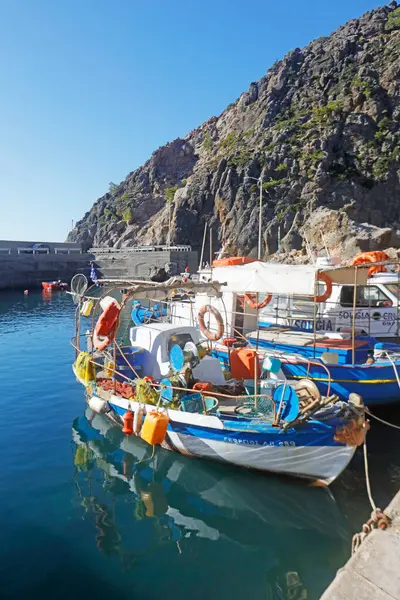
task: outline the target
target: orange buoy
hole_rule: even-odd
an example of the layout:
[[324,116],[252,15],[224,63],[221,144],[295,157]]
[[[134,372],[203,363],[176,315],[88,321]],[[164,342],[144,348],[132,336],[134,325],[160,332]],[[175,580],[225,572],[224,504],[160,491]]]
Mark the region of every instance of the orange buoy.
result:
[[270,302],[272,298],[272,294],[270,293],[265,296],[264,300],[258,303],[255,302],[256,296],[255,294],[246,293],[244,296],[244,299],[247,305],[251,308],[256,310],[261,309],[268,305]]
[[[221,314],[216,308],[209,304],[204,306],[199,310],[198,317],[198,322],[200,330],[205,336],[207,338],[212,341],[218,341],[222,336],[224,332],[224,326]],[[215,317],[217,324],[217,330],[218,331],[214,332],[210,329],[206,327],[204,317],[206,313],[210,313]]]
[[[351,264],[353,266],[361,264],[369,263],[382,262],[390,260],[390,258],[385,251],[372,251],[358,254],[353,260]],[[368,277],[380,272],[386,272],[387,270],[383,264],[378,266],[371,266],[368,271]]]
[[119,316],[121,309],[121,305],[114,299],[110,297],[110,301],[99,318],[96,325],[93,335],[93,344],[96,350],[103,351],[108,347],[113,340],[118,329],[119,323]]
[[319,296],[315,296],[313,297],[313,301],[317,303],[325,302],[331,295],[332,291],[332,281],[331,279],[326,273],[320,272],[317,277],[317,281],[320,281],[325,284],[325,292]]
[[125,435],[129,436],[133,434],[133,413],[129,408],[125,413],[123,417],[123,421],[124,423],[122,431]]

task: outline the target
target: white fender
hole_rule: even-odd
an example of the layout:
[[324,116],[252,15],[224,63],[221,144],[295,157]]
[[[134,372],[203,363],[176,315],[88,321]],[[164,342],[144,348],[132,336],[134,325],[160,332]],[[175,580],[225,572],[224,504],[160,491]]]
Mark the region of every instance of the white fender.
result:
[[137,411],[136,409],[134,413],[133,426],[133,430],[136,435],[139,435],[142,427],[144,411],[144,407],[140,402],[137,406]]
[[107,401],[97,397],[94,396],[89,399],[88,404],[91,409],[96,413],[101,414],[105,413],[108,405]]

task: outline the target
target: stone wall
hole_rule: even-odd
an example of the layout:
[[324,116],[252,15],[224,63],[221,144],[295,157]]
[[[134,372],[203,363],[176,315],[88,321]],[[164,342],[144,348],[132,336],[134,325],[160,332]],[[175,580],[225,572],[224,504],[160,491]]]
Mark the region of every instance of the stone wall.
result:
[[41,281],[50,281],[59,279],[69,283],[74,274],[81,272],[88,276],[90,272],[90,262],[94,257],[88,254],[19,254],[14,253],[10,254],[0,254],[0,290],[11,289],[28,289],[41,288]]
[[184,272],[187,265],[192,273],[196,272],[198,268],[198,254],[194,251],[185,251],[163,250],[163,251],[124,253],[97,254],[95,256],[95,264],[99,276],[106,278],[126,278],[130,279],[141,278],[147,279],[150,275],[150,271],[154,267],[161,269],[168,263],[174,263],[177,273]]

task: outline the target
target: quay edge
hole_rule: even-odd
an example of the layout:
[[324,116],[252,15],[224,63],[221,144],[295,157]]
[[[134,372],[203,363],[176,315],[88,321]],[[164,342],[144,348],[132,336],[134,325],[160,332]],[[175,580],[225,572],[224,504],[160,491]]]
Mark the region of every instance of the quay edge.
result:
[[364,600],[400,600],[400,564],[399,560],[400,554],[400,489],[385,511],[392,521],[391,527],[385,530],[376,529],[370,533],[357,551],[348,561],[344,567],[339,570],[335,578],[319,600],[353,600],[358,598]]

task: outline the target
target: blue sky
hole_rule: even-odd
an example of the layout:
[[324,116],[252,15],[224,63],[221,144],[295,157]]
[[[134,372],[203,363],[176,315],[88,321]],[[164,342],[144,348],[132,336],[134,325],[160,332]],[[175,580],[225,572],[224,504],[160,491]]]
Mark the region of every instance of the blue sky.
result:
[[346,21],[376,6],[375,2],[366,0],[287,0],[280,2],[265,0],[93,0],[0,0],[0,239],[63,241],[73,221],[81,218],[97,198],[107,191],[109,182],[119,183],[131,171],[142,164],[157,147],[188,132],[213,115],[217,115],[255,80],[261,77],[272,63],[293,48],[303,46],[316,37],[327,35]]

